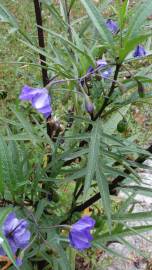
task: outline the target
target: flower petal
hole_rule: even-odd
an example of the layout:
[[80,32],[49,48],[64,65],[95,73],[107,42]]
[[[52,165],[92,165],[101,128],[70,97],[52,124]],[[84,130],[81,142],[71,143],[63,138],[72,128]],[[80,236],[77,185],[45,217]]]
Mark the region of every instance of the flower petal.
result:
[[11,237],[12,238],[7,238],[9,244],[14,255],[15,254],[16,254],[18,248],[15,242],[14,243],[14,239]]
[[22,89],[21,93],[19,97],[22,101],[23,100],[31,101],[34,96],[38,94],[43,94],[48,93],[47,89],[43,88],[33,88],[27,85],[25,85]]
[[104,67],[108,64],[107,63],[104,59],[98,59],[96,62],[97,66]]
[[14,242],[15,242],[17,247],[21,249],[22,249],[28,246],[31,235],[30,231],[28,230],[22,230],[24,231],[16,232],[14,234]]
[[9,213],[4,223],[2,228],[5,236],[7,237],[7,234],[11,233],[16,227],[17,225],[18,227],[19,221],[18,219],[17,219],[15,214],[14,213],[10,213],[10,215]]
[[74,224],[72,226],[72,230],[75,230],[76,228],[76,231],[82,230],[88,228],[92,229],[93,228],[95,224],[95,220],[88,216],[85,216],[83,217],[78,221]]
[[36,110],[37,108],[37,110],[47,106],[50,104],[50,98],[47,93],[44,94],[43,93],[35,95],[32,99],[32,105]]

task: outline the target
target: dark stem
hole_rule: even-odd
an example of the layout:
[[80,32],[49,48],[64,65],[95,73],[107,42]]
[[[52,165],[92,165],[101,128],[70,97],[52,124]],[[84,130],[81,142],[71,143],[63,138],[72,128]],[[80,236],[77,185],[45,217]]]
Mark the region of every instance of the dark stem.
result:
[[[38,40],[39,46],[41,49],[45,49],[44,34],[42,27],[42,18],[41,9],[41,5],[39,1],[40,0],[33,0],[34,2],[35,13],[37,26]],[[46,57],[44,55],[40,54],[40,61],[42,73],[43,83],[43,84],[45,87],[48,83],[49,82],[48,77],[46,66]]]
[[104,101],[100,109],[94,117],[94,119],[92,120],[96,121],[100,116],[106,107],[109,103],[109,100],[113,93],[116,85],[116,83],[118,76],[121,65],[122,64],[116,64],[115,74],[114,75],[114,79],[111,85],[111,87],[109,93],[107,97],[105,97]]
[[73,38],[72,37],[71,24],[70,17],[70,13],[71,9],[67,7],[69,6],[68,5],[67,0],[65,0],[65,8],[67,19],[68,29],[67,29],[69,37],[69,39],[72,43]]

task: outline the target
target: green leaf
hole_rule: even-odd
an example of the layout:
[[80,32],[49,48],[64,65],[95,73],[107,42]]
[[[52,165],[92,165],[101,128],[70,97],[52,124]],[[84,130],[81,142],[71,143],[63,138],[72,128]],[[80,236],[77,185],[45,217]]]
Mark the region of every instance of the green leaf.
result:
[[70,181],[76,180],[80,178],[85,176],[87,171],[87,168],[82,168],[84,169],[81,169],[75,172],[67,177],[64,178],[64,182],[72,182]]
[[152,188],[145,187],[139,186],[125,186],[127,187],[123,186],[125,187],[121,187],[121,191],[125,190],[126,191],[130,192],[132,191],[136,193],[137,194],[141,194],[148,197],[152,197]]
[[114,46],[112,33],[107,29],[104,18],[103,18],[102,14],[100,14],[98,10],[91,0],[81,0],[81,1],[85,8],[88,14],[94,25],[97,29],[101,37],[109,48],[110,48],[111,51],[113,51]]
[[109,241],[113,241],[118,239],[118,237],[125,237],[129,236],[136,235],[136,231],[139,235],[139,233],[149,232],[147,231],[152,231],[152,225],[146,225],[142,226],[137,226],[126,229],[114,230],[110,233],[112,234],[110,236],[109,233],[105,233],[100,236],[98,234],[97,239],[96,241],[95,239],[95,243],[100,243],[101,241],[107,243]]
[[[51,268],[52,268],[53,264],[53,260],[52,256],[51,256],[44,251],[39,251],[42,258],[44,258],[44,260],[48,262]],[[53,267],[53,269],[54,269],[54,268]]]
[[13,112],[19,121],[22,125],[23,127],[30,137],[30,139],[35,146],[37,143],[37,138],[34,133],[33,131],[33,127],[27,119],[25,119],[23,114],[15,109],[14,107],[11,107],[12,112]]
[[141,1],[139,5],[137,6],[135,11],[132,15],[128,26],[127,40],[129,40],[133,37],[141,30],[141,26],[142,26],[146,19],[152,12],[152,1],[150,0],[143,0],[145,1]]
[[96,163],[97,163],[99,153],[100,143],[100,123],[98,120],[94,125],[93,129],[91,133],[91,138],[89,146],[88,160],[87,169],[87,173],[85,178],[84,191],[84,200],[85,200],[87,196],[87,192],[91,185],[91,183],[95,174]]
[[42,49],[35,46],[28,41],[22,40],[20,40],[22,43],[30,48],[34,51],[38,53],[39,54],[43,55],[44,56],[48,59],[50,59],[53,63],[54,58],[53,60],[53,57],[49,56],[51,55],[47,53]]
[[69,261],[70,267],[71,269],[69,270],[75,270],[75,266],[76,258],[77,251],[74,249],[70,247],[67,249],[67,253]]
[[14,257],[14,256],[10,247],[6,239],[0,231],[0,238],[4,239],[3,240],[3,243],[2,241],[1,245],[3,249],[6,253],[8,257],[12,262],[16,268],[16,269],[20,269],[19,268],[16,264]]
[[60,256],[59,261],[60,266],[62,270],[72,270],[69,268],[71,268],[67,257],[65,252],[64,249],[63,249],[61,244],[59,245],[58,246],[58,251]]
[[41,199],[38,204],[37,207],[36,214],[35,212],[35,217],[37,221],[38,222],[43,214],[44,210],[47,206],[49,203],[49,201],[48,200],[44,198],[45,199]]
[[8,149],[6,144],[2,137],[0,137],[0,192],[4,193],[4,188],[6,184],[12,192],[13,194],[14,190],[14,182],[13,184],[14,177],[13,166],[9,157],[8,153]]
[[79,150],[72,153],[66,154],[68,153],[63,154],[62,159],[65,161],[71,160],[82,156],[83,155],[87,154],[89,150],[87,149],[89,148],[84,148],[83,150],[83,148]]
[[112,215],[112,220],[115,221],[119,222],[120,221],[136,221],[134,220],[138,221],[137,220],[141,221],[142,220],[146,221],[147,220],[151,220],[152,218],[152,211],[148,211],[148,212],[130,213],[122,213],[114,215]]
[[120,1],[118,1],[120,0],[116,1],[118,13],[119,19],[120,30],[122,31],[124,27],[127,16],[129,4],[129,0],[125,0],[120,6]]
[[0,227],[2,225],[6,217],[11,210],[11,208],[1,208],[0,217]]
[[109,189],[109,185],[107,180],[103,171],[104,166],[102,164],[102,158],[99,163],[99,159],[96,164],[96,179],[101,197],[104,210],[108,220],[109,230],[111,231],[112,224],[111,217],[111,205]]
[[44,27],[39,27],[41,28],[45,31],[47,32],[52,36],[60,40],[66,49],[67,45],[68,46],[77,52],[78,52],[83,55],[87,55],[85,56],[89,57],[86,53],[86,52],[82,50],[79,46],[77,46],[72,42],[68,40],[68,39],[63,36],[63,33],[62,35],[57,33],[57,32],[52,31]]
[[126,211],[130,205],[132,205],[134,201],[135,196],[135,192],[133,192],[127,199],[123,201],[119,210],[119,213],[122,214],[125,212],[126,212]]

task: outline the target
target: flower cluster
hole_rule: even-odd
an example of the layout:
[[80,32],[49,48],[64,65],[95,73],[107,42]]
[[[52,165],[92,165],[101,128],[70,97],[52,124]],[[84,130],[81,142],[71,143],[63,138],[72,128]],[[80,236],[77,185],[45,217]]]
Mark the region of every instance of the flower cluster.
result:
[[[24,219],[18,219],[15,214],[13,212],[9,214],[8,215],[2,227],[2,231],[7,240],[9,244],[13,254],[16,255],[17,251],[21,250],[27,247],[29,244],[30,239],[31,235],[30,231],[28,229],[28,222]],[[2,256],[6,255],[5,252],[1,246],[0,251],[0,256]],[[19,265],[20,264],[22,263],[19,257],[16,261]]]

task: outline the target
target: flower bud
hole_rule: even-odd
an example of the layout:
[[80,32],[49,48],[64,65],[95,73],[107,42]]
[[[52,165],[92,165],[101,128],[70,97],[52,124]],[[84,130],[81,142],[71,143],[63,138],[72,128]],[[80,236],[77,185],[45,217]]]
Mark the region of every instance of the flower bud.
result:
[[85,95],[85,107],[87,112],[91,114],[93,112],[94,108],[94,107],[92,103],[87,95]]
[[136,57],[134,58],[138,57],[142,57],[146,55],[147,54],[144,47],[142,45],[138,45],[135,50],[133,54],[133,57]]
[[112,19],[108,19],[106,22],[106,25],[109,30],[110,31],[114,34],[116,34],[118,32],[119,28],[116,22],[115,23]]

